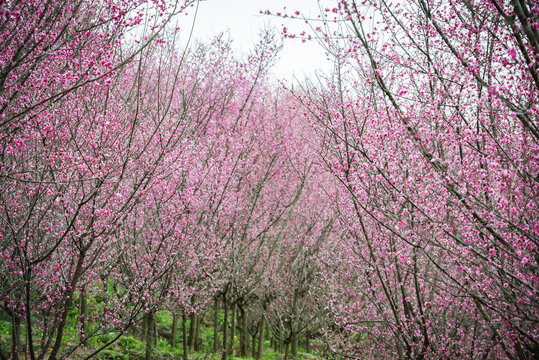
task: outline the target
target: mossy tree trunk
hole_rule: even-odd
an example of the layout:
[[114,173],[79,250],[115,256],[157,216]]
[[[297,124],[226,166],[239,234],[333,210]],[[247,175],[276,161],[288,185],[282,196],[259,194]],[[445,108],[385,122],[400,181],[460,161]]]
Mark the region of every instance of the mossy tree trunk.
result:
[[298,336],[296,333],[293,338],[291,344],[291,351],[293,359],[296,359],[298,355]]
[[196,351],[200,351],[200,328],[203,318],[203,314],[201,314],[196,316],[195,332],[194,339],[194,350]]
[[223,334],[222,355],[222,360],[226,360],[227,358],[227,353],[228,333],[227,329],[228,327],[228,307],[225,296],[224,298],[223,304],[224,310],[224,315]]
[[154,346],[158,347],[157,346],[159,335],[157,329],[157,322],[155,317],[155,313],[154,312],[152,324],[153,325],[152,329],[153,333],[153,336]]
[[256,356],[257,351],[256,350],[256,333],[255,333],[250,336],[252,336],[251,341],[251,354],[254,359]]
[[19,317],[19,315],[16,311],[12,311],[11,316],[12,314],[12,356],[15,360],[19,358],[19,353],[21,350],[21,317]]
[[289,356],[289,352],[290,344],[288,340],[284,341],[283,340],[284,350],[284,360],[288,360]]
[[218,328],[219,330],[218,321],[218,310],[219,312],[218,299],[216,298],[214,299],[213,320],[214,329],[213,344],[213,352],[216,353],[218,348]]
[[147,333],[148,323],[148,319],[146,315],[143,318],[142,326],[142,330],[140,333],[140,337],[141,341],[145,341],[145,338]]
[[184,310],[183,310],[182,315],[182,338],[183,356],[183,360],[188,360],[188,347],[187,328],[187,317]]
[[194,347],[195,337],[195,332],[197,317],[195,313],[191,313],[190,316],[189,336],[188,341],[188,346],[191,351],[192,351]]
[[233,354],[233,348],[235,344],[235,338],[236,318],[236,304],[232,304],[231,315],[231,325],[230,340],[228,346],[228,354]]
[[240,311],[241,319],[240,345],[240,355],[243,357],[247,357],[247,347],[248,339],[247,318],[247,312],[243,307],[239,306],[238,307]]
[[176,346],[177,329],[178,325],[178,317],[176,313],[175,312],[171,315],[173,316],[171,334],[171,345],[174,349]]
[[154,329],[154,312],[152,309],[146,316],[146,339],[145,360],[151,360],[152,358],[154,339],[153,339],[155,334]]
[[264,339],[265,325],[265,318],[263,314],[260,321],[259,337],[258,344],[258,348],[256,354],[256,358],[257,360],[261,359],[263,348]]

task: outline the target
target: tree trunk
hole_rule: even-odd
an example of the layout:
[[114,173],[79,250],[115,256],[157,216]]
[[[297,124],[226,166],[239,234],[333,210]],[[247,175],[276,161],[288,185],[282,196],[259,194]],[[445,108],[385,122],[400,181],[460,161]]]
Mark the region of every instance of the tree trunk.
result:
[[[56,337],[50,354],[48,359],[55,360],[62,344],[62,340],[64,336],[64,330],[68,322],[68,311],[73,303],[73,295],[83,271],[83,265],[86,250],[81,250],[77,262],[76,268],[71,279],[69,289],[63,296],[63,302],[61,314],[59,318],[59,322],[56,328]],[[35,355],[33,347],[33,334],[31,318],[31,308],[26,308],[27,314],[27,343],[29,347],[30,356],[31,360],[35,360]],[[27,297],[30,296],[30,288],[26,287]],[[29,277],[31,272],[27,272]],[[29,278],[25,279],[29,282]]]
[[146,343],[145,360],[151,360],[152,358],[152,349],[154,341],[153,339],[154,335],[154,313],[152,309],[146,316]]
[[183,356],[183,360],[188,360],[188,353],[187,324],[187,317],[184,310],[183,310],[182,315],[182,336]]
[[224,315],[223,334],[222,355],[222,360],[226,360],[227,358],[227,348],[228,338],[227,340],[228,334],[228,330],[227,332],[228,324],[228,308],[227,303],[225,298],[223,302],[224,304]]
[[147,316],[144,316],[142,326],[142,331],[140,335],[140,339],[144,341],[147,333],[148,325],[148,320]]
[[289,354],[289,342],[287,341],[285,341],[283,342],[284,346],[284,360],[288,360]]
[[12,355],[13,359],[18,359],[18,355],[21,350],[21,336],[20,332],[21,328],[21,319],[16,311],[14,311],[10,314],[12,314]]
[[203,319],[203,314],[201,314],[196,316],[195,332],[194,341],[194,350],[196,351],[200,351],[200,329],[201,323]]
[[152,328],[153,332],[153,336],[154,346],[158,347],[157,346],[158,340],[159,337],[157,329],[157,322],[154,314],[153,319],[153,326]]
[[195,313],[191,313],[190,318],[189,336],[188,343],[189,350],[192,351],[194,347],[194,343],[195,333],[196,323],[197,317]]
[[[87,296],[86,287],[87,286],[83,285],[79,296],[80,298],[80,323],[81,337],[84,338],[86,335],[87,313],[88,313],[87,306]],[[86,346],[88,341],[84,340],[83,340],[82,345]]]
[[256,359],[258,360],[261,359],[263,347],[264,340],[265,324],[265,317],[262,315],[260,322],[259,338],[258,343],[258,347],[256,355]]
[[252,335],[251,344],[251,354],[254,359],[256,356],[256,331],[255,334]]
[[219,310],[217,297],[214,300],[213,323],[214,327],[213,346],[213,352],[216,353],[218,348],[218,328],[219,330],[218,323],[218,310]]
[[[297,328],[300,327],[295,324],[296,322],[295,320],[297,312],[297,297],[298,299],[297,291],[294,291],[292,316],[290,320],[290,335],[289,339],[291,343],[291,347],[292,357],[294,360],[297,356],[298,342],[298,332]],[[288,351],[289,344],[290,343],[286,342],[286,348],[285,353],[289,352]]]
[[176,346],[177,329],[178,325],[178,317],[176,313],[174,311],[173,316],[171,333],[171,344],[172,348],[175,348]]
[[228,353],[232,355],[233,355],[233,350],[235,343],[235,337],[236,317],[236,305],[234,304],[232,305],[231,314],[231,329],[230,340],[228,349]]
[[241,316],[241,322],[240,343],[240,353],[241,357],[247,357],[247,345],[248,339],[247,318],[247,312],[243,307],[239,307],[240,312]]

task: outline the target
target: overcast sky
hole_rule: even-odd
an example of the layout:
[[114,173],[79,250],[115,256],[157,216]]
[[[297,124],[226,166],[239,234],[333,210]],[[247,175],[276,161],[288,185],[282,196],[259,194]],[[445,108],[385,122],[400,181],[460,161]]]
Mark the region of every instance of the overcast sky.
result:
[[[317,17],[320,13],[318,0],[206,0],[200,2],[194,27],[193,38],[204,41],[222,32],[228,32],[238,53],[245,53],[256,44],[260,30],[266,26],[274,27],[280,36],[283,25],[292,31],[297,30],[301,31],[309,29],[308,25],[302,20],[285,19],[274,16],[261,15],[260,11],[270,10],[273,14],[279,12],[293,14],[296,10],[309,17]],[[276,77],[291,80],[294,75],[300,80],[313,74],[316,69],[321,69],[326,72],[332,67],[320,45],[313,41],[304,43],[298,39],[286,39],[278,61],[272,70]],[[193,18],[194,8],[190,8],[187,16],[181,15],[180,19],[183,24],[184,34],[189,31]],[[331,4],[331,1],[324,0],[325,4]]]

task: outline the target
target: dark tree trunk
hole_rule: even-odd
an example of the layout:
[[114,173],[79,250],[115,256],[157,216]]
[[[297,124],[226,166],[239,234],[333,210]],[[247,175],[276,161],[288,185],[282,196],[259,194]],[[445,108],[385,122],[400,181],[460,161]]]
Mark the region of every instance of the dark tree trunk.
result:
[[148,320],[147,316],[144,316],[142,326],[142,331],[140,337],[141,340],[145,340],[146,334],[147,334],[148,324]]
[[264,340],[265,324],[265,317],[262,315],[260,322],[259,338],[258,343],[258,347],[256,355],[256,359],[258,360],[261,359],[263,347]]
[[203,319],[203,314],[201,314],[196,316],[195,332],[194,341],[194,350],[196,351],[200,351],[200,329],[201,323]]
[[291,343],[291,348],[292,358],[295,359],[297,358],[298,352],[298,338],[297,334],[294,334]]
[[154,339],[153,339],[155,334],[154,331],[154,313],[152,309],[146,316],[146,343],[145,356],[145,360],[150,360],[152,359],[152,355]]
[[225,298],[223,302],[224,304],[224,315],[223,334],[222,355],[222,360],[226,360],[227,358],[227,344],[228,330],[227,332],[228,324],[228,308],[227,303]]
[[187,323],[187,317],[184,310],[184,312],[182,312],[182,336],[183,356],[183,360],[188,360],[188,352]]
[[20,332],[21,328],[21,319],[16,311],[14,311],[10,314],[12,314],[12,355],[13,359],[18,359],[18,354],[21,350],[21,336]]
[[240,343],[240,355],[243,357],[247,357],[247,345],[248,339],[247,318],[247,312],[243,307],[239,307],[240,312],[241,316],[241,322]]
[[[77,286],[79,280],[83,272],[83,264],[85,257],[86,250],[81,249],[73,276],[71,280],[69,290],[64,293],[63,298],[63,307],[57,329],[56,330],[56,336],[52,350],[49,356],[49,359],[56,360],[61,346],[65,327],[67,324],[68,311],[73,303],[73,294]],[[29,346],[30,356],[31,360],[35,360],[35,354],[33,348],[33,331],[31,327],[32,323],[30,317],[31,313],[27,307],[27,342]],[[27,296],[30,296],[29,289],[27,286]]]
[[214,300],[213,323],[214,327],[213,346],[213,352],[216,353],[218,348],[218,328],[219,330],[218,321],[218,310],[219,310],[217,297]]
[[288,341],[284,341],[283,343],[284,345],[284,360],[288,360],[289,354],[289,343]]
[[177,328],[178,326],[178,317],[176,313],[173,313],[172,327],[171,332],[172,332],[171,337],[171,345],[173,348],[176,347]]
[[32,319],[31,314],[32,316],[31,293],[31,268],[24,273],[24,279],[26,284],[25,288],[26,302],[25,306],[26,324],[26,343],[28,346],[27,351],[29,354],[31,360],[35,360],[35,356],[33,336]]
[[228,354],[234,355],[233,354],[233,348],[235,344],[235,338],[236,318],[236,305],[234,304],[232,305],[231,314],[231,328],[230,341],[228,347]]
[[153,322],[152,332],[153,330],[153,336],[154,346],[157,346],[158,340],[159,335],[157,329],[157,322],[154,313],[152,324]]
[[252,335],[251,344],[251,354],[254,359],[256,356],[256,333]]
[[[290,320],[290,334],[291,350],[293,359],[297,358],[298,344],[298,334],[297,326],[293,326],[295,325],[295,321],[294,320],[296,316],[297,310],[297,293],[295,290],[294,294],[293,303],[293,310],[292,317]],[[285,353],[289,352],[288,351],[288,342],[285,342],[286,349]]]
[[190,316],[190,322],[189,333],[188,346],[191,351],[192,351],[194,347],[195,333],[196,323],[196,319],[197,317],[195,313],[192,313]]
[[[86,335],[87,313],[88,313],[87,306],[87,296],[86,287],[84,284],[81,289],[79,302],[80,304],[80,322],[81,336],[84,338]],[[84,340],[83,339],[82,345],[86,346],[88,341]]]

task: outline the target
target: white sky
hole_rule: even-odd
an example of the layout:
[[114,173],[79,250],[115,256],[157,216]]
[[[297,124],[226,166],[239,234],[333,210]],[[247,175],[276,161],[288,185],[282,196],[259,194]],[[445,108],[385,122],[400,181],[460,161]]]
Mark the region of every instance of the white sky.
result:
[[[309,31],[309,26],[301,19],[285,19],[275,16],[260,15],[260,11],[269,10],[273,14],[280,12],[292,15],[297,10],[307,17],[317,17],[320,13],[318,0],[207,0],[200,2],[192,38],[204,41],[211,39],[214,35],[228,31],[233,42],[234,49],[240,54],[248,52],[257,42],[260,30],[266,26],[275,27],[277,34],[280,36],[283,25],[289,29],[298,33],[304,30]],[[308,41],[304,43],[299,39],[285,39],[283,48],[280,54],[279,59],[273,68],[274,75],[279,79],[292,80],[295,75],[301,81],[306,76],[312,76],[317,69],[327,72],[331,69],[332,65],[321,46],[315,41]],[[188,15],[180,15],[180,27],[184,29],[184,34],[188,33],[191,27],[195,7],[188,9]],[[333,2],[325,0],[326,7]]]

